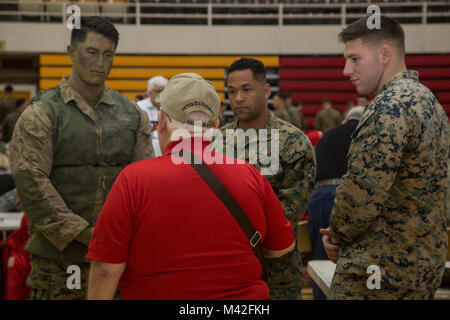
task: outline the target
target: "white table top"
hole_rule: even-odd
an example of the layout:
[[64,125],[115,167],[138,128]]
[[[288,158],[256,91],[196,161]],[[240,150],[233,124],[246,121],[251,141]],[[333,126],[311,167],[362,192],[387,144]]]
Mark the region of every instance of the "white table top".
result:
[[[311,277],[313,281],[317,284],[327,297],[329,295],[331,283],[336,268],[336,264],[328,260],[313,260],[308,262],[308,273]],[[450,289],[439,288],[436,293],[434,299],[439,299],[450,300]],[[450,261],[446,261],[445,266],[446,269],[450,269]]]
[[24,213],[22,212],[0,212],[0,231],[6,231],[17,230],[19,227]]
[[329,260],[313,260],[308,262],[308,273],[316,284],[319,286],[326,296],[328,296],[332,279],[336,268],[336,264],[335,264]]

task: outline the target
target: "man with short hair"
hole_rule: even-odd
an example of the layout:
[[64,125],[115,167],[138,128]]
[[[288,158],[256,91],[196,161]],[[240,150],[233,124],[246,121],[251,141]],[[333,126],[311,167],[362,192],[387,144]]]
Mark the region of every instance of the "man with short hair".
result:
[[156,101],[156,97],[161,93],[167,84],[168,80],[162,76],[155,76],[148,80],[147,93],[148,97],[136,103],[138,106],[147,113],[152,127],[151,131],[153,148],[155,152],[155,156],[162,156],[158,140],[158,130],[157,132],[158,124],[158,114],[160,107],[160,103]]
[[[330,259],[338,264],[331,286],[331,299],[432,299],[442,280],[448,243],[445,217],[447,186],[447,173],[450,131],[445,112],[431,91],[420,83],[416,71],[407,70],[405,63],[405,41],[404,32],[400,24],[391,18],[380,16],[381,29],[367,29],[368,15],[349,25],[339,34],[339,38],[345,45],[344,56],[346,60],[344,75],[349,77],[359,94],[377,93],[365,110],[354,134],[348,157],[348,169],[338,187],[329,229],[322,229],[324,246]],[[369,266],[378,271],[374,275],[375,281],[368,281],[368,270]]]
[[[17,122],[13,135],[11,149],[11,159],[12,171],[21,202],[30,221],[30,235],[25,248],[31,255],[31,271],[26,284],[31,287],[31,299],[86,299],[89,261],[85,258],[93,228],[110,188],[122,169],[130,163],[151,157],[153,153],[150,134],[150,124],[145,113],[130,100],[119,93],[107,87],[104,83],[111,69],[119,38],[119,34],[113,24],[103,17],[81,17],[81,29],[72,29],[70,45],[66,48],[72,63],[72,74],[68,77],[63,77],[59,85],[45,90],[34,97]],[[68,266],[78,265],[79,287],[67,278],[75,271]]]
[[[158,115],[159,121],[158,134],[163,156],[133,164],[123,170],[114,185],[102,211],[89,247],[88,258],[93,260],[90,274],[89,299],[112,299],[118,283],[123,299],[161,299],[186,300],[209,299],[267,299],[269,295],[268,285],[262,280],[261,265],[253,250],[249,239],[231,213],[193,166],[198,160],[204,163],[221,182],[241,207],[255,229],[259,231],[266,256],[274,258],[282,256],[294,248],[295,240],[290,223],[284,216],[280,203],[268,182],[258,171],[249,164],[214,152],[209,146],[210,142],[207,133],[212,128],[217,128],[220,100],[213,84],[193,72],[172,77],[159,98],[162,105]],[[196,155],[193,163],[190,154]]]
[[340,112],[333,108],[332,107],[331,99],[325,98],[322,102],[323,109],[316,115],[315,120],[315,128],[325,134],[329,130],[342,123],[342,117]]
[[[253,59],[243,58],[233,62],[227,71],[226,81],[231,108],[235,115],[235,121],[221,128],[222,132],[226,135],[228,130],[235,131],[239,140],[239,132],[243,132],[244,136],[252,132],[256,133],[256,141],[245,141],[244,153],[240,154],[236,144],[231,141],[226,140],[223,150],[229,149],[238,153],[238,157],[249,162],[265,175],[279,199],[284,210],[286,216],[293,226],[295,235],[299,236],[300,229],[298,224],[305,212],[310,197],[313,190],[316,171],[316,166],[313,147],[304,133],[293,125],[277,118],[268,110],[268,99],[270,95],[270,86],[266,80],[266,72],[263,62]],[[271,273],[270,292],[270,299],[300,299],[304,278],[300,251],[296,247],[293,251],[281,258],[268,261],[268,269]],[[279,167],[273,168],[272,163],[268,163],[268,159],[274,160]],[[279,150],[279,154],[271,154]],[[250,161],[256,158],[256,162]]]
[[3,122],[5,118],[9,113],[14,111],[16,106],[16,99],[14,96],[13,87],[10,85],[6,85],[4,89],[4,95],[0,100],[0,123],[4,123]]
[[279,118],[289,123],[290,123],[294,122],[291,116],[288,112],[286,106],[286,99],[285,95],[279,92],[275,92],[277,93],[274,93],[272,98],[273,114]]
[[[303,107],[303,103],[300,101],[296,101],[292,104],[299,114],[300,116],[300,121],[301,125],[300,129],[304,131],[305,130],[307,129],[307,124],[302,111]],[[288,99],[288,104],[290,100],[290,96]]]

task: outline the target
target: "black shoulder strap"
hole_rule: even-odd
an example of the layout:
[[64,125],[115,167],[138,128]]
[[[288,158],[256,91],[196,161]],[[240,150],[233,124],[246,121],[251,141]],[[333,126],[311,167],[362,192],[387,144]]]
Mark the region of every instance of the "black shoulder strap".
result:
[[[270,279],[264,264],[263,251],[260,232],[255,230],[250,220],[241,207],[228,190],[208,166],[203,163],[198,157],[191,153],[191,159],[190,164],[198,174],[199,174],[225,206],[232,215],[249,240],[254,252],[261,264],[262,268],[262,279],[268,283]],[[180,156],[182,156],[182,151],[186,152],[187,150],[180,151]],[[197,162],[193,160],[197,158]]]

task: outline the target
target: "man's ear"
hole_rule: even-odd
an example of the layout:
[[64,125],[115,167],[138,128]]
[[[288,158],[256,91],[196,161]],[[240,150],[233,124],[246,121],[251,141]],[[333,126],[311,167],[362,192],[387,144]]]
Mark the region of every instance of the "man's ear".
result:
[[265,100],[268,100],[271,94],[271,88],[269,83],[265,83],[264,86],[264,94]]
[[393,50],[391,45],[387,44],[383,44],[380,49],[380,58],[382,62],[382,63],[386,65],[390,63],[393,57]]
[[66,49],[68,55],[72,61],[73,61],[75,49],[72,45],[68,45]]
[[160,132],[164,132],[167,128],[167,118],[164,116],[162,111],[159,111],[158,114],[158,133]]

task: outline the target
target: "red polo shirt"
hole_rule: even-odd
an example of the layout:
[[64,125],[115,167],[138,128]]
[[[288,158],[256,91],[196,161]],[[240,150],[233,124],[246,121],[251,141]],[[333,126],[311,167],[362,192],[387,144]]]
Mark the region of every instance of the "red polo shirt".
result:
[[[87,258],[108,263],[128,263],[119,283],[119,288],[124,299],[268,299],[269,289],[261,279],[261,266],[245,235],[227,209],[190,165],[185,163],[175,164],[170,155],[177,141],[167,147],[162,157],[141,161],[130,165],[121,172],[109,194],[95,228]],[[263,246],[268,249],[279,250],[287,248],[295,240],[291,225],[284,215],[280,203],[265,177],[249,164],[214,164],[209,166],[239,203],[262,236]],[[202,154],[216,154],[208,148],[209,143],[196,138],[187,140],[192,144],[195,140],[201,147],[194,153],[203,159]],[[233,159],[220,155],[225,163]]]

